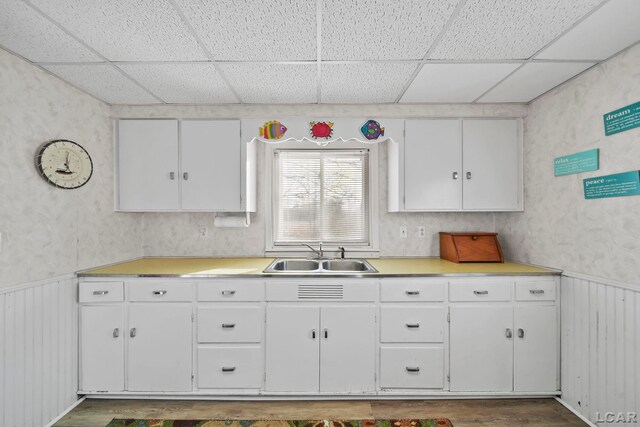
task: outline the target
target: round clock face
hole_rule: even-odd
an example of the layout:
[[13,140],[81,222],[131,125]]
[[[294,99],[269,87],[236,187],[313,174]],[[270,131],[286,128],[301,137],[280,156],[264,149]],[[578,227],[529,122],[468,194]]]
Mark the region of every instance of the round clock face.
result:
[[72,189],[80,187],[87,183],[92,176],[93,168],[92,160],[87,152],[83,147],[76,143],[68,140],[56,140],[46,144],[39,150],[36,161],[38,169],[41,174],[48,182],[57,187],[65,189]]

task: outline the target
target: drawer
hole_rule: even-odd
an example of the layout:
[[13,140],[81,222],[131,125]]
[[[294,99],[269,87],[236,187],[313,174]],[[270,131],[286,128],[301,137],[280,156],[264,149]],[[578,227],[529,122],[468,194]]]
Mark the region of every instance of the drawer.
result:
[[554,301],[556,298],[556,285],[554,280],[542,280],[538,281],[516,282],[516,301]]
[[442,346],[424,347],[399,347],[381,346],[380,373],[380,388],[411,388],[442,389],[444,385],[444,350]]
[[262,369],[262,351],[259,345],[254,346],[221,347],[215,346],[198,348],[197,388],[202,389],[214,388],[227,389],[261,389]]
[[124,301],[124,286],[123,282],[82,282],[79,286],[79,302],[83,303],[92,302],[90,303],[101,302],[119,302]]
[[139,302],[192,302],[192,283],[188,282],[145,281],[145,282],[127,282],[128,296],[130,301]]
[[445,309],[441,307],[418,306],[413,304],[409,305],[383,305],[381,308],[381,334],[380,338],[381,342],[395,342],[400,343],[411,342],[415,343],[422,342],[443,342],[445,317]]
[[449,287],[450,291],[450,301],[455,302],[473,302],[496,301],[511,301],[513,282],[468,282],[450,283]]
[[419,279],[385,279],[381,280],[380,300],[384,302],[439,302],[444,301],[445,297],[446,282],[436,281],[427,281]]
[[261,342],[262,332],[262,307],[259,305],[248,305],[220,306],[212,305],[206,306],[200,305],[198,308],[198,320],[197,324],[198,342],[205,343],[257,343]]
[[264,301],[264,283],[261,281],[226,280],[222,281],[198,282],[198,301],[234,301],[243,302]]

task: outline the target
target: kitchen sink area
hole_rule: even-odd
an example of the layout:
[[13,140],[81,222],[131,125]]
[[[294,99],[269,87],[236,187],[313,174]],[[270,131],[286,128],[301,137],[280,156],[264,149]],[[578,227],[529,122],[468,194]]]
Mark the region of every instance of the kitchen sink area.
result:
[[364,259],[284,259],[280,258],[273,261],[264,271],[264,273],[295,273],[302,274],[351,273],[379,273],[374,267]]

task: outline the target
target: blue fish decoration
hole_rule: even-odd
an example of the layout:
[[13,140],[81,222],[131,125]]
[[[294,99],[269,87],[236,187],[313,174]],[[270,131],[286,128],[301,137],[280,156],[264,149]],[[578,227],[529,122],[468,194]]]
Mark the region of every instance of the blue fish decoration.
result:
[[384,131],[385,129],[380,126],[380,123],[374,120],[369,120],[365,123],[364,123],[360,130],[364,137],[369,140],[377,140],[380,136],[384,136]]

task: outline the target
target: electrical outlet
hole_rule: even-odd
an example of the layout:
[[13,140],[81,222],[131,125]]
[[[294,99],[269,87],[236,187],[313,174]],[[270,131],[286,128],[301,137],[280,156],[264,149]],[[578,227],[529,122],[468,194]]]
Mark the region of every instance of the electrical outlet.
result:
[[401,226],[400,229],[400,237],[403,238],[407,238],[407,227],[405,226]]
[[200,226],[199,229],[199,236],[202,237],[206,237],[208,232],[208,228],[205,226]]
[[417,236],[420,238],[424,238],[426,235],[426,231],[425,226],[419,226]]

